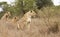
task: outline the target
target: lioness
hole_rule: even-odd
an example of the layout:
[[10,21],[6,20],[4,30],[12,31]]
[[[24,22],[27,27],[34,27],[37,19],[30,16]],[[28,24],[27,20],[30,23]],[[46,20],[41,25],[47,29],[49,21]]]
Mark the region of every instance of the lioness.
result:
[[31,11],[29,11],[26,13],[24,15],[17,23],[18,26],[17,27],[18,29],[22,29],[26,28],[30,29],[30,25],[32,17],[33,16],[37,15],[36,14],[32,9]]

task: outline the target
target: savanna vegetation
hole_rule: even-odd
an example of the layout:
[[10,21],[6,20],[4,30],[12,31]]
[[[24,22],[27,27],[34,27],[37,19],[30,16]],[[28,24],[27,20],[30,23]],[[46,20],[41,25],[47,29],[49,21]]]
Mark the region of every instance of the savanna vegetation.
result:
[[16,29],[16,27],[15,23],[10,23],[10,22],[9,20],[7,24],[7,22],[5,23],[4,19],[3,22],[0,20],[1,27],[0,25],[1,28],[0,29],[1,34],[0,32],[1,35],[2,33],[1,37],[9,37],[7,36],[12,37],[60,37],[60,6],[54,6],[51,0],[14,0],[16,1],[11,4],[7,4],[7,2],[0,2],[0,6],[4,9],[2,10],[4,11],[0,12],[0,19],[5,13],[10,12],[11,13],[11,17],[9,18],[12,18],[16,16],[20,18],[22,18],[25,13],[31,10],[34,10],[37,14],[35,18],[34,16],[31,22],[31,28],[28,32],[28,30],[25,30],[21,31]]

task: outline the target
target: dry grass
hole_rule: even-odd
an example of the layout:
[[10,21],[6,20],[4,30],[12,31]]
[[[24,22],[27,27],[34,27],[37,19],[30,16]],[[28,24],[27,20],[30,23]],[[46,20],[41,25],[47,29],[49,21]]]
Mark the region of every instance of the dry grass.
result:
[[33,20],[32,18],[31,27],[29,31],[27,29],[25,30],[17,30],[16,25],[10,22],[6,23],[7,22],[0,21],[0,37],[60,37],[60,24],[59,26],[60,22],[60,20],[59,22],[60,18],[52,18],[48,19],[50,20],[48,23],[47,18],[43,19],[45,18],[34,18]]

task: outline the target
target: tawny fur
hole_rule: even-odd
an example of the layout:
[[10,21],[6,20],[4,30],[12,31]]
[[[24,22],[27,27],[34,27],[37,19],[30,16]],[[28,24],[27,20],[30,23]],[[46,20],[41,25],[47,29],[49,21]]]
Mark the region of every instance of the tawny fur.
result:
[[24,15],[17,23],[18,26],[16,27],[19,29],[23,29],[27,27],[29,29],[30,28],[31,18],[31,17],[36,15],[36,14],[33,10],[31,11],[30,11],[25,14]]
[[16,16],[12,18],[12,22],[15,23],[20,19]]
[[8,20],[11,15],[10,12],[5,13],[2,17],[1,20]]

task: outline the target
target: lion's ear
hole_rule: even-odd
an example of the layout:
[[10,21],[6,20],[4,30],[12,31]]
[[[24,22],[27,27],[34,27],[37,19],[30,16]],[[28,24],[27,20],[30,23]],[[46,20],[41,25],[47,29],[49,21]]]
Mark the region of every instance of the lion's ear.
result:
[[32,9],[31,12],[32,14]]

